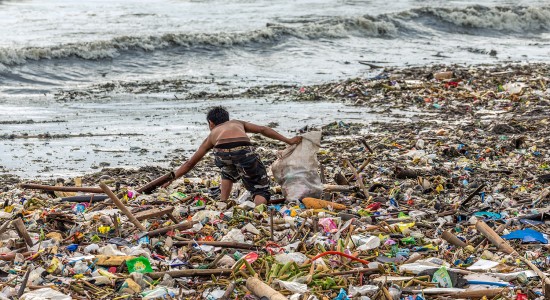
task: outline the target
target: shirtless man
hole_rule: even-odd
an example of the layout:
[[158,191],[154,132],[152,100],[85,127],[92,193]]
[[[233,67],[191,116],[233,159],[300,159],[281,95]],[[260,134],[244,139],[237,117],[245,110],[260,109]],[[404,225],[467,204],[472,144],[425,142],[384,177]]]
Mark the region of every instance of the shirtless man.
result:
[[270,197],[269,180],[265,167],[251,145],[247,133],[259,133],[266,137],[278,140],[290,145],[300,143],[302,138],[298,136],[290,139],[285,137],[269,127],[261,126],[246,122],[229,119],[229,113],[222,107],[214,107],[207,113],[207,119],[211,132],[191,158],[180,166],[174,173],[174,180],[188,173],[204,156],[209,150],[213,149],[216,164],[221,170],[221,200],[224,201],[228,199],[233,185],[237,180],[242,179],[245,187],[251,193],[256,205],[267,203]]

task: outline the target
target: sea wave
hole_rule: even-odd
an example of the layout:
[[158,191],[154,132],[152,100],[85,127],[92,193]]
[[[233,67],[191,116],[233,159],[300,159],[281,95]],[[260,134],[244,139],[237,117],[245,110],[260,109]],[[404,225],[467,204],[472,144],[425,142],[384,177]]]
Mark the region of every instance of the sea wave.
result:
[[396,13],[373,16],[368,15],[357,17],[330,17],[320,20],[304,22],[291,22],[275,24],[268,24],[265,28],[249,32],[191,33],[172,33],[144,36],[121,36],[106,40],[80,42],[40,47],[8,47],[0,48],[0,72],[10,66],[23,64],[27,62],[48,59],[61,59],[73,57],[88,60],[112,59],[124,53],[135,51],[152,51],[177,47],[197,48],[202,47],[217,49],[253,45],[276,44],[293,37],[300,39],[344,38],[350,36],[394,38],[417,31],[424,26],[443,31],[449,30],[449,24],[453,30],[464,29],[470,34],[476,30],[491,30],[505,34],[509,33],[536,32],[550,29],[550,7],[497,7],[472,6],[464,8],[418,8]]
[[422,17],[431,19],[436,25],[443,23],[451,24],[463,29],[483,29],[494,30],[502,32],[516,32],[514,33],[545,31],[550,30],[550,7],[526,7],[522,6],[504,7],[488,7],[477,5],[459,9],[457,8],[434,8],[428,7],[415,9],[397,14],[399,15],[412,18]]
[[168,33],[156,36],[121,36],[106,40],[81,42],[42,47],[6,48],[0,48],[0,70],[2,64],[9,66],[23,64],[29,60],[58,59],[73,57],[89,60],[93,60],[114,58],[124,52],[135,50],[151,51],[173,47],[202,47],[225,48],[255,44],[272,44],[291,37],[302,39],[341,38],[348,36],[352,31],[363,35],[376,37],[394,34],[398,31],[392,23],[360,17],[358,18],[341,18],[296,26],[288,26],[276,24],[268,24],[264,29],[247,32],[225,33]]

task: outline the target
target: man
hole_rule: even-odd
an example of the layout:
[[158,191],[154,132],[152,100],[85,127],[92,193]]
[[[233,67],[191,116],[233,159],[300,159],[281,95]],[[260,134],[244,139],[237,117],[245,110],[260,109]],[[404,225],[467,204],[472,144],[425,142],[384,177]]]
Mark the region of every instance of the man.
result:
[[174,180],[188,173],[204,156],[208,151],[213,149],[216,164],[221,170],[221,201],[228,200],[233,184],[241,178],[246,189],[251,193],[256,205],[266,204],[270,197],[269,180],[266,170],[257,153],[255,153],[247,133],[259,133],[266,137],[278,140],[290,145],[300,143],[302,138],[298,136],[288,139],[271,128],[237,120],[230,120],[228,112],[222,107],[214,107],[207,114],[207,120],[211,132],[191,158],[180,166],[174,173]]

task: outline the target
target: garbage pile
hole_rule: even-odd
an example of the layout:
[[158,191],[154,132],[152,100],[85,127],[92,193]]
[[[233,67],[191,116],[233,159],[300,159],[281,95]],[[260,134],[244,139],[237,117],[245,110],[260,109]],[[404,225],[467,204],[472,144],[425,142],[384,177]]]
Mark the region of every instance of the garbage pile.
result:
[[[7,186],[0,195],[0,299],[261,299],[429,299],[442,298],[481,299],[542,299],[550,296],[550,282],[546,274],[550,265],[548,226],[550,208],[549,77],[548,66],[531,66],[531,72],[524,66],[492,69],[444,70],[431,70],[429,77],[416,69],[400,70],[381,78],[357,80],[297,89],[295,95],[353,100],[355,104],[367,105],[375,103],[400,109],[413,104],[423,112],[435,113],[388,123],[376,122],[357,135],[356,125],[337,122],[323,128],[323,139],[316,155],[319,167],[318,178],[310,172],[296,180],[285,178],[273,182],[273,196],[270,205],[255,206],[245,189],[237,185],[229,202],[219,202],[219,176],[208,160],[202,163],[192,177],[178,180],[166,189],[159,188],[148,194],[139,191],[147,181],[125,172],[115,172],[43,185],[29,183]],[[283,157],[272,152],[278,145],[258,140],[259,152],[270,162]],[[315,183],[315,198],[287,184],[298,185],[307,178]],[[419,75],[414,89],[406,76]],[[344,129],[351,126],[353,133],[348,135]]]

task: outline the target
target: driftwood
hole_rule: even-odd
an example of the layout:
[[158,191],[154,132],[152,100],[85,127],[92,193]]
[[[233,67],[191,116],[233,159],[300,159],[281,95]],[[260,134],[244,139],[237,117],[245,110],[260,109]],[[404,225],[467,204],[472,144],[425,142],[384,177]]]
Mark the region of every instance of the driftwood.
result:
[[478,195],[481,191],[486,185],[487,184],[481,184],[475,191],[468,196],[465,200],[460,203],[460,207],[464,207],[468,202],[472,200],[474,196]]
[[60,200],[63,202],[71,202],[84,203],[82,202],[89,203],[94,203],[104,201],[104,200],[110,198],[106,195],[102,194],[92,194],[88,195],[83,195],[68,197],[64,197]]
[[118,208],[128,217],[129,221],[133,224],[139,229],[143,231],[146,231],[146,229],[135,217],[130,211],[107,186],[106,184],[102,183],[101,182],[100,186],[104,193],[108,195]]
[[463,248],[467,246],[467,244],[461,240],[449,231],[444,231],[441,236],[444,240],[457,247]]
[[189,222],[185,222],[165,227],[155,230],[144,233],[141,237],[145,236],[152,237],[158,236],[166,233],[173,230],[184,230],[192,228],[195,223],[196,222]]
[[228,275],[232,273],[233,269],[187,269],[185,270],[178,270],[158,272],[147,273],[146,275],[152,279],[156,279],[163,278],[167,274],[174,278],[183,277],[187,277],[204,276],[209,277],[213,275],[215,276]]
[[158,187],[163,185],[175,179],[175,174],[172,172],[165,175],[159,177],[140,188],[136,190],[138,193],[147,194],[151,193],[153,191]]
[[359,186],[365,197],[367,198],[369,194],[368,191],[365,186],[362,178],[358,173],[354,166],[352,165],[350,161],[346,159],[345,162],[347,166],[351,169],[356,180],[356,182]]
[[246,282],[246,288],[250,291],[256,296],[260,298],[264,298],[270,300],[287,300],[287,297],[284,296],[259,279],[254,277],[249,277]]
[[[366,166],[370,163],[371,159],[372,158],[369,158],[363,161],[363,162],[357,170],[358,173],[362,172]],[[354,175],[350,176],[347,179],[348,182],[353,179]]]
[[207,245],[216,247],[229,248],[237,249],[254,250],[262,247],[251,244],[240,243],[234,242],[210,241],[177,241],[179,242],[174,242],[174,245],[179,247],[184,246],[190,246],[194,244],[203,245]]
[[328,277],[339,276],[350,275],[367,274],[367,275],[380,273],[382,269],[376,268],[359,268],[361,269],[356,269],[345,271],[328,273],[324,274],[315,275],[313,276],[317,278]]
[[17,297],[19,298],[23,295],[25,290],[27,286],[28,281],[31,271],[32,273],[33,267],[31,266],[29,266],[22,281],[18,291],[17,293]]
[[73,192],[97,193],[104,193],[102,189],[101,188],[87,187],[78,187],[56,186],[44,185],[36,184],[32,184],[26,183],[28,184],[21,184],[20,187],[24,189],[35,189],[47,191]]
[[24,239],[26,243],[29,247],[32,247],[34,243],[33,242],[26,228],[22,219],[20,218],[19,218],[11,222],[20,237]]
[[222,297],[221,296],[220,300],[227,300],[231,299],[231,295],[236,287],[236,283],[234,281],[230,283]]
[[515,250],[483,221],[478,221],[476,224],[476,229],[482,233],[490,242],[496,246],[498,250],[508,254],[511,254],[515,252]]
[[6,230],[7,232],[8,227],[11,225],[11,221],[5,221],[0,227],[0,234],[3,234]]
[[351,192],[355,190],[356,188],[355,186],[343,185],[336,185],[324,184],[323,186],[323,190],[326,192]]
[[158,217],[166,215],[169,218],[175,223],[178,223],[178,221],[172,214],[173,209],[174,211],[174,206],[169,206],[163,209],[159,208],[155,208],[148,210],[139,212],[135,214],[135,218],[140,221],[143,220],[151,218]]

